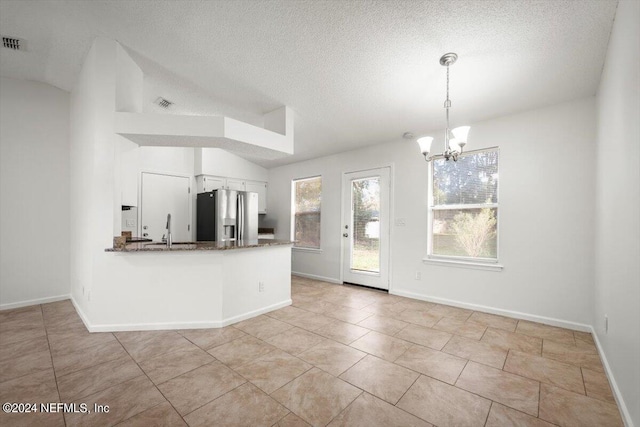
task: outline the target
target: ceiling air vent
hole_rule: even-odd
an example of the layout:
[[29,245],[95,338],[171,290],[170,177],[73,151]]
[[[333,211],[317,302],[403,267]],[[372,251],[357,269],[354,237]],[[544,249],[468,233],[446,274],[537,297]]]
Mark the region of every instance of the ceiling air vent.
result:
[[155,101],[155,103],[161,107],[166,109],[173,105],[173,102],[161,97],[158,97]]
[[13,37],[8,37],[2,36],[3,46],[5,48],[11,49],[14,50],[20,50],[24,48],[23,41],[20,39]]

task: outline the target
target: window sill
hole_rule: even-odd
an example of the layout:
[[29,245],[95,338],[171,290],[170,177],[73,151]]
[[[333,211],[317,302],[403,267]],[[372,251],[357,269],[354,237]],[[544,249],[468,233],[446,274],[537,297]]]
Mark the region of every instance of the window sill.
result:
[[317,253],[321,253],[324,251],[321,249],[315,248],[297,247],[293,246],[292,248],[294,251],[301,252]]
[[428,257],[423,258],[423,263],[444,266],[463,268],[480,270],[491,271],[502,271],[504,267],[500,264],[494,263],[483,263],[468,261],[464,261],[452,260],[437,258],[432,258]]

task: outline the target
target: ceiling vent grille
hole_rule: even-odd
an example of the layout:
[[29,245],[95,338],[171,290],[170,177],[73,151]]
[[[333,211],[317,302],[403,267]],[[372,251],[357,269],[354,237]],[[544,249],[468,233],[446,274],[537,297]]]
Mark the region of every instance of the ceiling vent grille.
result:
[[3,36],[2,38],[3,42],[3,47],[6,48],[14,50],[20,50],[23,48],[23,44],[22,40],[14,37],[7,37]]
[[165,109],[169,108],[170,106],[174,104],[174,103],[164,98],[160,97],[158,97],[155,101],[156,104]]

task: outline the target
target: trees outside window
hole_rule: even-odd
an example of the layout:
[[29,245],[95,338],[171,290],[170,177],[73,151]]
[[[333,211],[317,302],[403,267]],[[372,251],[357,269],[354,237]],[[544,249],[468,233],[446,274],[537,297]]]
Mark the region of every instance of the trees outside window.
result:
[[430,246],[429,255],[433,257],[447,257],[464,258],[482,261],[497,261],[498,253],[498,165],[499,153],[498,149],[485,150],[466,153],[459,158],[457,162],[436,159],[431,163],[430,222],[429,238]]
[[322,181],[321,177],[308,178],[295,180],[292,183],[292,214],[293,219],[292,224],[292,239],[296,242],[293,246],[304,248],[320,249],[321,239],[321,207]]

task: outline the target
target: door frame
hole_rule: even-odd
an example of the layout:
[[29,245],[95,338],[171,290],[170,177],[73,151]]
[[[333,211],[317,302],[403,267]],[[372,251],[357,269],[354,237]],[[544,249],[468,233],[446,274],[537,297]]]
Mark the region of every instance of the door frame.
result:
[[[395,197],[394,187],[395,183],[395,163],[391,162],[375,166],[370,166],[341,172],[340,187],[340,210],[339,229],[336,231],[341,235],[346,206],[344,206],[345,192],[344,184],[345,175],[352,173],[364,172],[384,168],[389,168],[389,231],[388,236],[389,240],[388,271],[388,293],[392,295],[393,283],[393,274],[392,247],[392,243],[394,235],[393,226],[395,222],[395,211],[394,207]],[[344,286],[344,266],[345,258],[344,254],[346,245],[344,239],[340,236],[340,265],[339,284]]]
[[190,241],[195,241],[195,231],[196,225],[194,216],[195,214],[195,201],[194,194],[195,185],[193,176],[179,173],[169,173],[155,170],[151,170],[143,169],[145,170],[140,170],[138,178],[138,193],[137,232],[139,237],[142,237],[142,211],[143,173],[183,178],[187,178],[189,181],[189,190],[190,199],[188,215],[190,222],[191,229],[190,232]]

